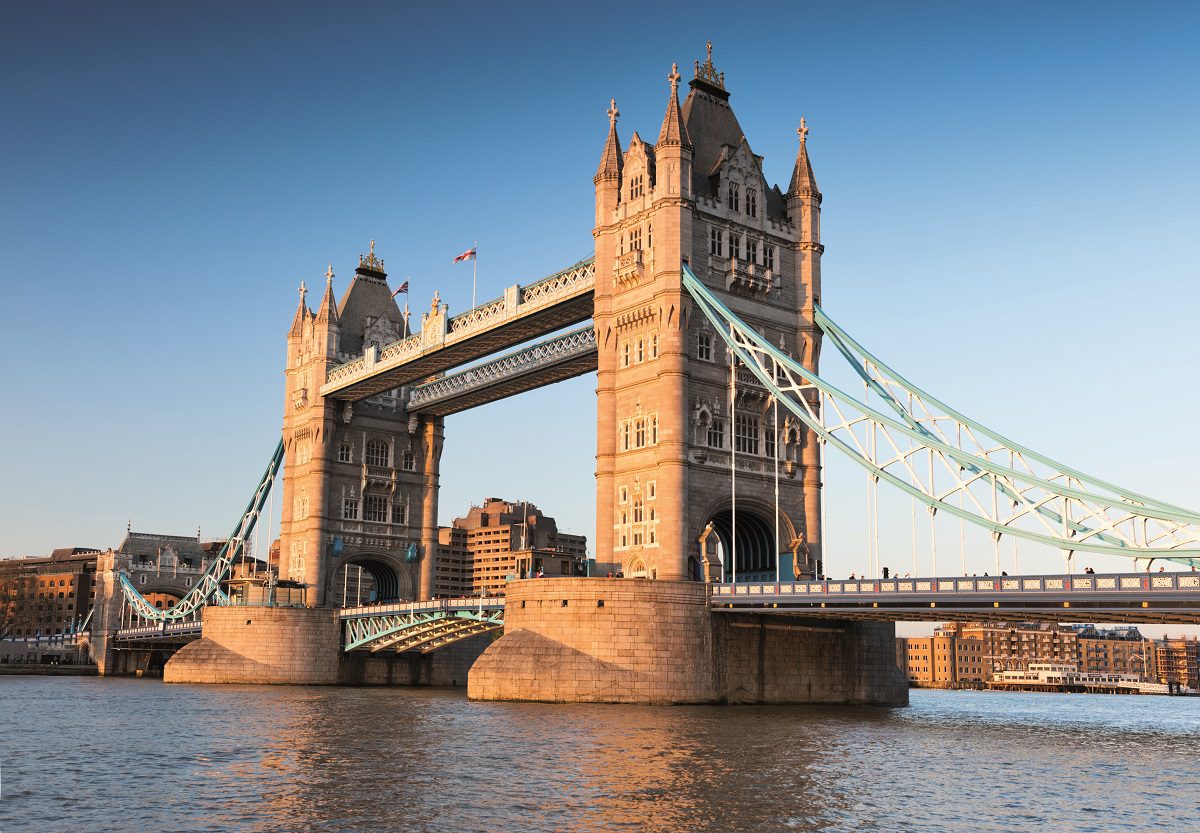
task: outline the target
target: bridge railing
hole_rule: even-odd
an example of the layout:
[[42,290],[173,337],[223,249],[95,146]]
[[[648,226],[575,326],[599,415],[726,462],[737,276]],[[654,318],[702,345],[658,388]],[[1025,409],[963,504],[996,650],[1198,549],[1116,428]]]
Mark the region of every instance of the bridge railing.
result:
[[1183,573],[1092,574],[1073,575],[875,579],[723,584],[714,585],[712,595],[715,604],[734,598],[788,595],[792,596],[827,597],[877,596],[924,597],[945,593],[960,594],[1047,594],[1094,593],[1133,594],[1191,592],[1200,591],[1200,573],[1193,572]]
[[385,603],[342,608],[339,612],[339,618],[357,618],[402,613],[418,613],[463,610],[476,610],[482,607],[485,610],[493,610],[505,607],[504,597],[492,597],[474,598],[439,599],[426,601]]

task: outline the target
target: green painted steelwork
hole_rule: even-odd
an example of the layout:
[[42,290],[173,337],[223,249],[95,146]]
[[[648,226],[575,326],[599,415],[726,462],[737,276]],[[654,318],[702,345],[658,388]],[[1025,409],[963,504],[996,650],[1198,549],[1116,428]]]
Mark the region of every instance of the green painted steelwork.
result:
[[119,576],[120,586],[126,602],[136,617],[149,621],[178,621],[198,616],[199,610],[215,598],[217,604],[229,605],[229,598],[221,588],[221,583],[228,578],[233,562],[242,554],[246,539],[252,534],[284,458],[284,445],[281,438],[255,492],[233,532],[215,558],[188,593],[169,609],[159,609],[146,600],[123,571]]
[[[1164,559],[1200,567],[1200,514],[1112,487],[1123,498],[1094,494],[1022,471],[950,444],[917,422],[907,410],[900,422],[868,406],[816,376],[744,323],[684,265],[684,286],[733,353],[782,406],[817,434],[819,440],[838,449],[878,478],[915,497],[933,511],[947,513],[989,530],[994,536],[1011,535],[1071,552],[1086,551],[1144,559]],[[1001,524],[998,512],[973,512],[942,499],[960,491],[980,506],[970,487],[981,481],[1014,503],[1013,516]],[[917,451],[931,454],[929,492],[901,478],[887,469],[894,464],[905,466],[912,475],[911,460]],[[861,425],[881,429],[895,456],[882,465],[876,453],[869,450],[853,429]],[[936,454],[949,472],[958,471],[955,488],[938,496],[931,464]],[[830,326],[827,331],[853,366],[857,366],[853,351],[858,348],[818,310],[820,319]],[[1047,528],[1053,522],[1062,527],[1062,534],[1020,528],[1014,524],[1036,514]],[[1001,437],[937,403],[949,416],[1003,444]],[[867,381],[893,408],[904,410],[900,402],[875,380]],[[1015,444],[1002,446],[1004,451],[1050,461]],[[891,381],[915,396],[925,395],[917,387],[906,387],[901,376],[890,372]],[[816,412],[803,393],[817,392],[820,405]],[[841,422],[830,421],[826,404],[835,411]],[[848,419],[841,414],[842,409],[854,409],[858,415]],[[1170,546],[1150,546],[1151,541],[1167,541]],[[895,444],[896,439],[908,440],[908,449]],[[1085,478],[1091,484],[1108,486],[1096,478]],[[779,374],[786,378],[787,390],[779,386]],[[1072,517],[1074,508],[1082,509],[1083,517]],[[1073,480],[1086,477],[1070,470]],[[1132,528],[1132,535],[1120,533],[1121,528]],[[1140,526],[1142,543],[1136,543]]]
[[473,636],[504,628],[504,609],[502,604],[455,609],[433,604],[432,609],[423,609],[415,605],[409,610],[351,617],[345,617],[344,651],[367,650],[374,652],[390,649],[399,652],[414,650],[426,653]]

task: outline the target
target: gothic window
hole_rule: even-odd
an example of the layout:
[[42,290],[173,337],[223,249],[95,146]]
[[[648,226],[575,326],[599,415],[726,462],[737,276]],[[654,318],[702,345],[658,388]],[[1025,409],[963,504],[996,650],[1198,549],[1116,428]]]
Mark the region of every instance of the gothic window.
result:
[[631,354],[631,347],[628,341],[623,346],[622,366],[627,368],[630,364]]
[[625,486],[621,486],[619,492],[619,501],[623,504],[628,502],[628,488]]
[[766,268],[773,271],[775,267],[775,247],[771,245],[764,245],[764,260]]
[[386,523],[388,518],[388,501],[386,496],[382,495],[366,495],[364,507],[364,520],[369,522]]
[[619,254],[623,255],[625,252],[625,238],[624,234],[619,234]]
[[730,234],[730,253],[732,258],[742,259],[742,239],[740,235],[736,235]]
[[628,512],[622,511],[620,515],[620,523],[625,526],[628,522]]
[[724,438],[724,424],[723,420],[714,418],[709,426],[707,434],[707,442],[710,447],[717,448],[723,448]]
[[342,512],[342,518],[345,520],[358,520],[359,502],[357,498],[351,497],[347,497],[343,499]]
[[652,235],[652,224],[648,223],[647,226],[647,248],[651,249],[653,248]]
[[735,420],[735,445],[737,453],[758,454],[759,446],[758,432],[759,426],[758,418],[748,414],[737,414]]
[[715,226],[710,226],[710,254],[719,257],[723,256],[724,252],[724,234],[723,230]]
[[630,231],[630,251],[641,250],[642,248],[642,243],[641,241],[642,233],[640,228]]
[[415,457],[410,449],[403,450],[402,459],[402,466],[405,471],[415,471]]
[[649,481],[647,485],[648,497],[650,499],[654,499],[656,496],[656,481]]
[[764,453],[769,458],[774,458],[776,453],[776,437],[774,429],[764,431]]
[[711,334],[706,332],[699,332],[697,336],[697,359],[705,361],[713,361],[713,347]]
[[638,529],[634,529],[632,536],[632,542],[634,546],[640,546],[642,543],[642,532]]
[[338,458],[339,462],[346,463],[352,462],[351,451],[351,447],[349,443],[340,443],[338,451]]
[[627,421],[623,423],[622,430],[622,450],[626,451],[630,449],[631,433],[631,428],[630,423]]
[[745,196],[745,213],[751,217],[757,217],[757,195],[755,190],[747,188]]
[[747,260],[751,263],[757,263],[757,241],[747,238]]
[[728,184],[727,201],[728,208],[734,211],[737,211],[739,206],[739,185],[732,183]]
[[640,174],[631,178],[630,187],[630,198],[636,198],[644,195],[644,175]]
[[401,503],[397,502],[392,504],[391,511],[391,520],[393,524],[407,525],[408,521],[408,515],[407,506]]
[[658,421],[657,414],[652,414],[649,419],[650,423],[650,443],[653,445],[658,443]]
[[640,418],[635,421],[635,447],[640,448],[644,447],[646,443],[646,423],[645,419]]
[[367,442],[365,448],[364,460],[368,466],[387,467],[390,463],[390,451],[388,442],[380,438],[370,438]]
[[644,339],[639,338],[636,343],[636,360],[639,364],[644,361]]
[[643,502],[641,497],[635,497],[634,499],[632,512],[633,516],[633,523],[641,523],[643,520]]
[[659,338],[657,334],[651,336],[650,347],[650,356],[653,360],[658,357],[658,350]]

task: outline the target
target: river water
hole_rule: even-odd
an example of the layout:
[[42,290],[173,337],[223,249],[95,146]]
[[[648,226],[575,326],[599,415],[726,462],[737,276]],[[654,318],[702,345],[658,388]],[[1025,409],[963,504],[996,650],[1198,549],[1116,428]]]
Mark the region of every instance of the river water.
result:
[[70,831],[288,831],[665,831],[1200,831],[1200,698],[914,691],[910,708],[782,707],[651,707],[470,703],[461,689],[234,687],[164,685],[156,681],[85,678],[0,677],[0,830],[4,833]]

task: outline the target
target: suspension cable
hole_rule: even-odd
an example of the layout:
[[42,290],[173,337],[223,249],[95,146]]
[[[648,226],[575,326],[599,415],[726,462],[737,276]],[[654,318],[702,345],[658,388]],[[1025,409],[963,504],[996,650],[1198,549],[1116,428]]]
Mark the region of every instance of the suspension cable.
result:
[[[776,584],[781,581],[780,524],[779,458],[778,397],[772,394],[773,411],[772,418],[772,429],[774,460],[775,535],[776,565]],[[776,359],[773,366],[774,377],[778,378],[778,363]]]
[[[737,564],[736,465],[736,359],[734,351],[730,348],[730,412],[729,436],[730,446],[731,484],[731,548],[732,582],[736,584]],[[731,322],[730,327],[731,337],[733,333],[733,326]]]

